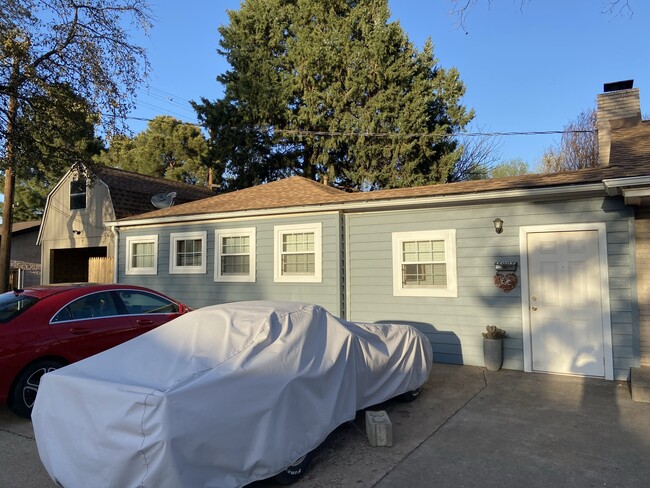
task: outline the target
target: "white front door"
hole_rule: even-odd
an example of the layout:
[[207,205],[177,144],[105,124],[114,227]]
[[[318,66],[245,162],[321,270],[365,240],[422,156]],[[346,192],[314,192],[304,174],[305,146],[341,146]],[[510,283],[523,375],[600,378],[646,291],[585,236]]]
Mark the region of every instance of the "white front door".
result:
[[601,253],[599,249],[599,234],[597,230],[558,231],[527,233],[529,313],[531,355],[533,371],[570,374],[601,377],[605,377],[605,356],[603,316]]

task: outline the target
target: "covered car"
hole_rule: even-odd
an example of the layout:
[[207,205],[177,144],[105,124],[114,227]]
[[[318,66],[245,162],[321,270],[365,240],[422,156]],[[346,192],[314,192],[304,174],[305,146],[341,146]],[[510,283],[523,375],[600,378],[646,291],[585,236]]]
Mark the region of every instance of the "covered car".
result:
[[48,474],[63,487],[236,487],[277,475],[317,447],[339,425],[355,418],[357,411],[420,388],[428,379],[432,358],[430,341],[409,325],[357,324],[338,319],[317,305],[261,301],[235,303],[206,307],[189,313],[113,349],[43,376],[32,417],[39,454]]

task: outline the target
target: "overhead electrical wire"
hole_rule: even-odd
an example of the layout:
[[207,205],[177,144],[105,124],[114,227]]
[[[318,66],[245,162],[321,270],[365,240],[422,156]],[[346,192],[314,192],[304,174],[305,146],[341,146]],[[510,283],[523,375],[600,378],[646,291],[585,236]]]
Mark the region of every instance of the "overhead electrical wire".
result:
[[[361,132],[327,131],[322,131],[295,129],[289,129],[271,128],[272,132],[288,136],[307,137],[356,137],[392,139],[397,138],[415,138],[432,137],[440,139],[462,137],[501,137],[524,136],[557,135],[572,133],[590,133],[594,130],[557,130],[535,131],[517,131],[457,132],[449,134],[384,132],[379,133]],[[188,122],[182,119],[188,118],[189,114],[195,114],[190,100],[161,89],[154,87],[147,88],[138,90],[142,95],[150,97],[158,102],[171,105],[174,110],[146,101],[139,101],[139,105],[158,111],[163,115],[172,115],[180,118],[183,123],[199,127],[203,126],[195,122]],[[127,116],[126,119],[147,122],[151,122],[152,118],[133,116]],[[183,114],[177,110],[188,112]]]

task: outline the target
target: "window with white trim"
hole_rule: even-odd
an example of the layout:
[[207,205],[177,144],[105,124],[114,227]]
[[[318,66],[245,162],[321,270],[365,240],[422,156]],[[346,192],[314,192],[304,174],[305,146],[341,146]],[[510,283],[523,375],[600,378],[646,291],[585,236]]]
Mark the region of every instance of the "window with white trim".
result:
[[206,272],[207,231],[201,232],[174,233],[170,234],[170,274],[201,274]]
[[457,297],[456,244],[456,233],[454,229],[448,230],[392,233],[393,261],[393,295],[398,296],[449,297]]
[[322,282],[322,223],[304,224],[280,226],[274,227],[274,248],[275,252],[274,267],[274,278],[276,282]]
[[158,235],[152,235],[150,236],[132,236],[126,238],[126,248],[127,250],[125,275],[153,275],[157,274]]
[[214,282],[254,282],[256,278],[255,269],[255,252],[256,228],[240,228],[238,229],[219,229],[215,230],[215,271]]

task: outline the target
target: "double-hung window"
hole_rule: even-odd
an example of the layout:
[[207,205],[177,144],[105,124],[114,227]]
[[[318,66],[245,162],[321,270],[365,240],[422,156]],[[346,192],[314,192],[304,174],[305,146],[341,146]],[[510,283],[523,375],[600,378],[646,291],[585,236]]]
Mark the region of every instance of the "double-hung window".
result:
[[201,274],[206,272],[206,264],[207,234],[204,230],[203,232],[174,233],[170,234],[170,274]]
[[455,230],[433,231],[393,233],[392,237],[393,253],[393,292],[395,296],[457,297],[457,282],[456,265]]
[[150,236],[134,236],[126,238],[127,257],[126,258],[126,275],[153,275],[157,274],[158,235]]
[[255,228],[242,228],[238,229],[219,229],[215,230],[215,272],[214,281],[231,282],[254,282],[256,278],[255,271],[255,246],[256,232]]
[[306,224],[279,226],[274,227],[275,238],[274,246],[275,252],[274,277],[276,282],[322,282],[322,223]]

